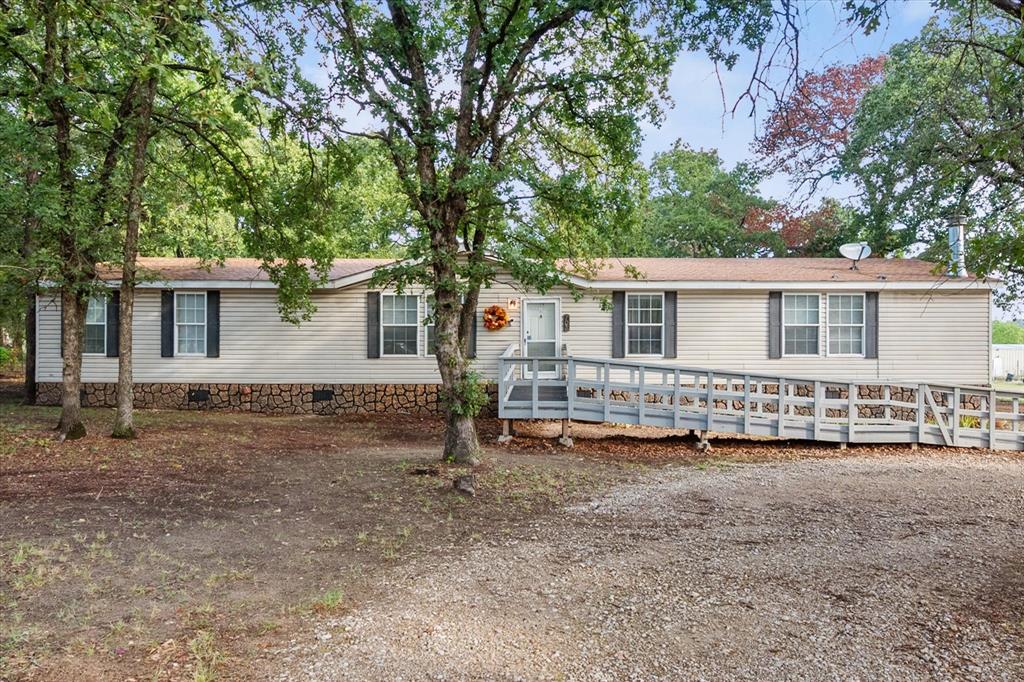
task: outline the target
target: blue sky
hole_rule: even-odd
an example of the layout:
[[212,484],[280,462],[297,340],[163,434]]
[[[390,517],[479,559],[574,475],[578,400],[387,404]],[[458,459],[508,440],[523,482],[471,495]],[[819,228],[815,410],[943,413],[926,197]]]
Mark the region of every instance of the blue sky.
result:
[[[704,54],[688,53],[679,56],[670,81],[670,91],[674,105],[659,128],[647,125],[643,147],[644,158],[649,160],[653,154],[668,149],[677,138],[695,148],[716,149],[729,167],[750,157],[750,145],[767,112],[767,103],[760,104],[756,117],[749,117],[749,105],[741,107],[735,116],[723,110],[722,92],[712,63]],[[933,12],[929,0],[906,0],[891,6],[889,20],[870,36],[854,33],[842,23],[840,2],[809,2],[806,7],[800,42],[801,70],[819,70],[832,64],[853,63],[865,56],[880,54],[896,43],[916,35]],[[722,70],[721,79],[728,111],[750,78],[754,62],[751,55],[745,55],[731,72]],[[767,196],[783,200],[790,195],[787,177],[777,176],[762,181],[761,190]],[[844,187],[833,187],[824,192],[837,197],[845,196]]]
[[[645,125],[642,149],[643,161],[649,161],[654,154],[669,149],[678,138],[695,148],[717,149],[728,168],[750,158],[750,147],[760,122],[768,114],[768,103],[762,101],[755,117],[749,116],[749,105],[739,108],[735,116],[728,112],[749,81],[754,65],[753,55],[745,54],[731,71],[720,70],[721,86],[713,64],[704,53],[684,53],[679,55],[669,83],[669,93],[673,101],[659,127]],[[930,0],[896,0],[890,3],[888,20],[875,32],[866,36],[845,24],[840,0],[805,0],[800,6],[803,22],[800,39],[800,71],[817,70],[835,64],[853,63],[865,56],[883,53],[893,44],[917,35],[933,12]],[[375,125],[372,116],[349,102],[340,107],[340,112],[348,119],[346,127],[351,130],[363,130]],[[791,195],[787,177],[773,177],[763,181],[760,188],[764,196],[784,200]],[[318,56],[311,51],[301,61],[306,76],[321,86],[327,85],[327,73],[318,63]],[[823,187],[820,194],[842,198],[849,193],[844,187]]]

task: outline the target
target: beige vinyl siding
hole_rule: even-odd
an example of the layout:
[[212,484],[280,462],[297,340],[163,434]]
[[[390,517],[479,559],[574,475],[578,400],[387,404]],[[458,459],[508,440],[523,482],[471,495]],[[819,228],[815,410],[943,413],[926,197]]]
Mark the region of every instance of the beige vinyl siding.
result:
[[[775,373],[831,379],[885,378],[985,385],[989,379],[989,295],[986,290],[958,293],[881,291],[879,299],[879,359],[826,357],[826,289],[807,289],[821,295],[820,355],[768,360],[768,291],[682,291],[678,292],[677,359],[643,361],[757,373]],[[288,383],[433,383],[439,381],[434,357],[425,357],[425,328],[420,328],[419,357],[366,358],[366,286],[315,293],[316,314],[299,328],[279,320],[275,290],[221,290],[221,357],[160,357],[160,291],[151,288],[137,291],[135,322],[135,382]],[[611,291],[590,291],[575,301],[564,288],[544,295],[560,297],[562,315],[569,315],[571,329],[560,336],[575,356],[609,358],[612,350],[611,313],[600,305]],[[38,380],[59,382],[61,374],[59,304],[50,298],[40,298]],[[497,378],[497,358],[509,344],[520,344],[522,307],[510,313],[514,322],[501,331],[487,331],[478,316],[477,369],[490,380]],[[84,382],[115,382],[118,359],[88,356],[83,359]],[[507,305],[510,298],[528,297],[506,283],[482,292],[477,316],[490,304]]]
[[879,297],[879,334],[878,359],[827,356],[827,291],[807,289],[809,293],[821,293],[819,355],[811,357],[789,357],[767,360],[768,332],[767,291],[734,292],[680,293],[678,316],[678,364],[742,371],[783,373],[798,377],[847,379],[880,378],[958,383],[987,384],[989,295],[987,291],[965,293],[881,291]]

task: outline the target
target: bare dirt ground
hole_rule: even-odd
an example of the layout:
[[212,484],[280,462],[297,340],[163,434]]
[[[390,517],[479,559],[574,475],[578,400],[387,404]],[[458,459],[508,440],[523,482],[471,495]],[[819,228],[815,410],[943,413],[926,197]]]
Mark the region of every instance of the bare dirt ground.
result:
[[[251,679],[265,668],[263,652],[281,641],[305,616],[326,614],[377,598],[374,583],[381,568],[401,565],[420,555],[453,556],[484,538],[508,538],[531,520],[633,474],[636,465],[595,461],[579,468],[574,457],[545,450],[490,449],[478,471],[478,496],[469,499],[452,490],[452,478],[463,470],[439,465],[441,425],[437,419],[406,417],[342,419],[171,412],[139,412],[140,439],[128,442],[109,439],[110,410],[86,410],[88,438],[58,445],[51,430],[57,410],[0,403],[0,679],[85,680],[130,679]],[[493,442],[496,425],[484,422],[485,436]]]
[[527,539],[483,544],[458,561],[427,560],[379,575],[384,599],[314,623],[308,636],[282,651],[279,679],[589,679],[1024,679],[1024,552],[1020,544],[1024,467],[1020,460],[968,455],[867,457],[769,464],[726,464],[662,469],[534,523]]
[[[432,418],[267,417],[217,413],[139,412],[140,439],[128,442],[109,440],[110,410],[86,410],[89,438],[60,445],[53,440],[54,409],[19,407],[9,391],[0,396],[0,680],[169,680],[423,677],[675,677],[678,671],[802,670],[800,656],[839,657],[861,640],[868,643],[856,659],[892,670],[965,676],[1019,673],[1022,603],[1020,536],[1022,461],[1001,455],[927,450],[912,458],[898,451],[821,449],[804,444],[718,440],[711,457],[695,454],[684,435],[641,429],[577,429],[577,446],[571,453],[554,445],[552,425],[527,425],[511,447],[488,446],[473,499],[453,492],[450,479],[463,470],[437,465],[441,424]],[[482,439],[492,444],[498,424],[483,420]]]

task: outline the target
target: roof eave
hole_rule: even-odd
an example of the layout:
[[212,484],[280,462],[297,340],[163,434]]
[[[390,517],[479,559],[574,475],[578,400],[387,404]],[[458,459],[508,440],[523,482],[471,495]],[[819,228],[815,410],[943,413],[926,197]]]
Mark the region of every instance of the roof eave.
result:
[[819,289],[830,290],[878,291],[885,290],[912,290],[916,291],[937,290],[994,290],[1003,285],[997,280],[946,280],[924,281],[916,280],[816,281],[743,281],[728,280],[716,281],[690,280],[590,280],[576,276],[569,276],[569,282],[584,289],[609,289],[633,291],[656,290],[787,290],[793,291]]

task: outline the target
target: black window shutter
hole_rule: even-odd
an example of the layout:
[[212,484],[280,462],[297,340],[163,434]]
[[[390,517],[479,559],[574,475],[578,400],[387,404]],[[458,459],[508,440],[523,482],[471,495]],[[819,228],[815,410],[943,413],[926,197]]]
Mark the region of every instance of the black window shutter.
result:
[[367,358],[380,358],[380,292],[367,292]]
[[207,326],[206,357],[216,358],[220,356],[220,291],[207,291]]
[[174,292],[171,290],[161,290],[161,357],[174,357]]
[[664,292],[664,345],[663,354],[665,358],[677,358],[677,292],[673,291]]
[[107,299],[106,322],[106,357],[118,357],[119,353],[119,315],[120,291],[114,290]]
[[472,321],[468,343],[468,356],[471,360],[477,357],[477,339],[478,319],[479,315],[474,311],[474,315]]
[[878,332],[879,296],[878,292],[867,292],[865,296],[865,357],[872,359],[878,358]]
[[782,336],[782,292],[769,292],[769,310],[768,329],[769,333],[768,344],[768,354],[770,359],[778,359],[782,357],[782,345],[783,341]]
[[59,345],[60,357],[63,357],[63,348],[65,332],[63,301],[62,297],[58,298],[60,305],[58,309],[60,322],[60,338],[59,340],[60,346]]
[[625,291],[615,291],[612,295],[612,357],[617,358],[621,358],[625,357]]

